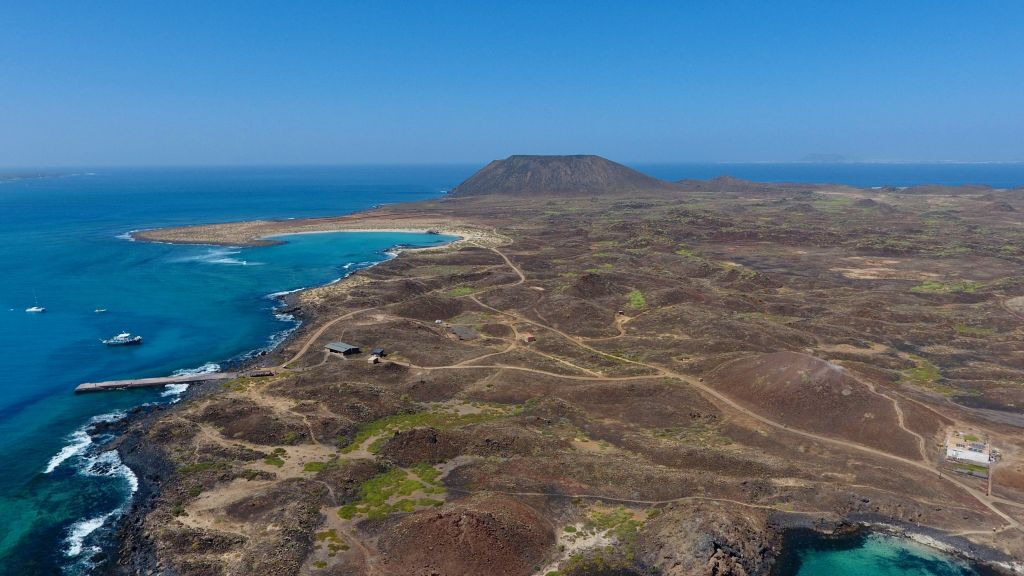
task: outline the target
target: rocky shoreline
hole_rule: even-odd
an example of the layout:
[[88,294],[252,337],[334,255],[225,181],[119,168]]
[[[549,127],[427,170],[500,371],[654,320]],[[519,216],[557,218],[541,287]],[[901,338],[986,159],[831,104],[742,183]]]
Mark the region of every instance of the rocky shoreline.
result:
[[[129,467],[138,479],[138,489],[133,495],[128,511],[120,517],[113,531],[115,541],[104,546],[104,550],[96,555],[97,574],[104,576],[155,575],[164,573],[156,548],[146,533],[143,524],[145,517],[154,510],[160,496],[161,487],[175,471],[175,465],[161,450],[148,445],[143,438],[145,428],[164,415],[183,408],[196,398],[216,394],[222,387],[221,382],[207,381],[191,384],[176,403],[144,404],[131,409],[123,419],[95,426],[92,431],[112,434],[116,437],[106,445],[106,450],[116,450],[123,464]],[[286,337],[275,343],[274,347],[232,361],[220,362],[230,371],[242,372],[270,366],[269,358],[278,350],[304,335],[306,330],[313,327],[315,318],[302,305],[302,295],[355,277],[360,272],[388,261],[384,259],[368,267],[357,270],[323,285],[307,287],[275,297],[281,304],[273,313],[292,315],[298,324]],[[385,251],[397,257],[403,252],[443,248],[466,240],[460,235],[457,240],[438,246],[419,247],[399,245]],[[144,242],[161,242],[141,234],[132,236]],[[376,229],[372,231],[407,232],[411,230]],[[249,245],[264,245],[258,241]],[[175,240],[171,243],[190,243]],[[210,244],[199,240],[196,244]],[[457,235],[453,231],[444,234]]]

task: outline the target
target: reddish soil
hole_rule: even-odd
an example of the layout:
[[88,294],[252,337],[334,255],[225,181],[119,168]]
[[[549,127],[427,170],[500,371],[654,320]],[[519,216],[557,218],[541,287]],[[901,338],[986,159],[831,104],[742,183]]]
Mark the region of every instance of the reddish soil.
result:
[[777,420],[795,428],[860,443],[911,459],[918,459],[920,455],[916,438],[901,427],[891,401],[873,393],[862,383],[851,377],[842,367],[805,354],[789,352],[778,352],[742,358],[723,365],[709,375],[708,380],[711,385],[748,407],[774,414]]
[[384,566],[393,572],[411,576],[456,575],[490,575],[527,576],[552,553],[555,541],[553,525],[537,511],[516,499],[499,495],[480,495],[434,510],[418,512],[403,518],[383,535],[378,542]]

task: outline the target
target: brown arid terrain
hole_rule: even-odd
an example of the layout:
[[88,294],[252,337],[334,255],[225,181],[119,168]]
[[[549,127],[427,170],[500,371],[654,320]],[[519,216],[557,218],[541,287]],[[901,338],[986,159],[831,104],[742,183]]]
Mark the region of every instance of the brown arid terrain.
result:
[[[143,232],[142,240],[256,245],[271,235],[344,229],[435,230],[463,237],[447,247],[409,251],[343,281],[295,295],[291,304],[306,321],[296,335],[263,362],[274,374],[211,384],[187,401],[137,422],[120,446],[126,463],[148,463],[139,476],[147,487],[124,528],[120,564],[125,571],[170,575],[747,575],[768,574],[787,526],[842,530],[855,523],[884,524],[929,537],[1008,570],[1024,562],[1024,237],[1022,191],[936,187],[866,190],[841,186],[758,184],[731,179],[662,183],[590,156],[583,173],[573,170],[580,158],[517,157],[490,165],[449,197],[336,218],[231,224]],[[957,472],[944,461],[946,432],[965,428],[988,436],[1000,455],[991,482]],[[338,340],[388,351],[380,363],[326,353],[325,343]]]

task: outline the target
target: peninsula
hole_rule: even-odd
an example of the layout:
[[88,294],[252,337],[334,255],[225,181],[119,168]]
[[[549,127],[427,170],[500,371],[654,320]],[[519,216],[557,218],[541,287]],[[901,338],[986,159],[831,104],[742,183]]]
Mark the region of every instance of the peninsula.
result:
[[493,162],[441,199],[386,207],[338,218],[237,223],[140,231],[139,240],[240,245],[269,243],[274,235],[335,230],[416,230],[458,235],[460,240],[444,247],[410,251],[339,282],[293,295],[290,305],[305,321],[295,336],[261,361],[273,374],[210,383],[187,400],[131,425],[118,447],[145,486],[121,530],[120,571],[158,574],[489,575],[752,575],[770,572],[787,528],[805,527],[831,533],[863,525],[896,529],[1008,572],[1024,563],[1024,297],[1023,191],[976,187],[858,188],[831,185],[755,183],[732,179],[663,182],[597,156],[516,156]]

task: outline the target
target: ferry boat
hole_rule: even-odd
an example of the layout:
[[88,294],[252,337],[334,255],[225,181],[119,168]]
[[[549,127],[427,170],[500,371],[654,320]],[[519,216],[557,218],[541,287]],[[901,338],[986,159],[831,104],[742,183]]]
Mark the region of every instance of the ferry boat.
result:
[[142,343],[142,336],[134,336],[128,332],[124,332],[110,339],[102,340],[102,343],[109,346],[138,345]]
[[43,307],[39,306],[33,306],[26,309],[25,312],[30,313],[42,313],[46,311],[47,310]]

